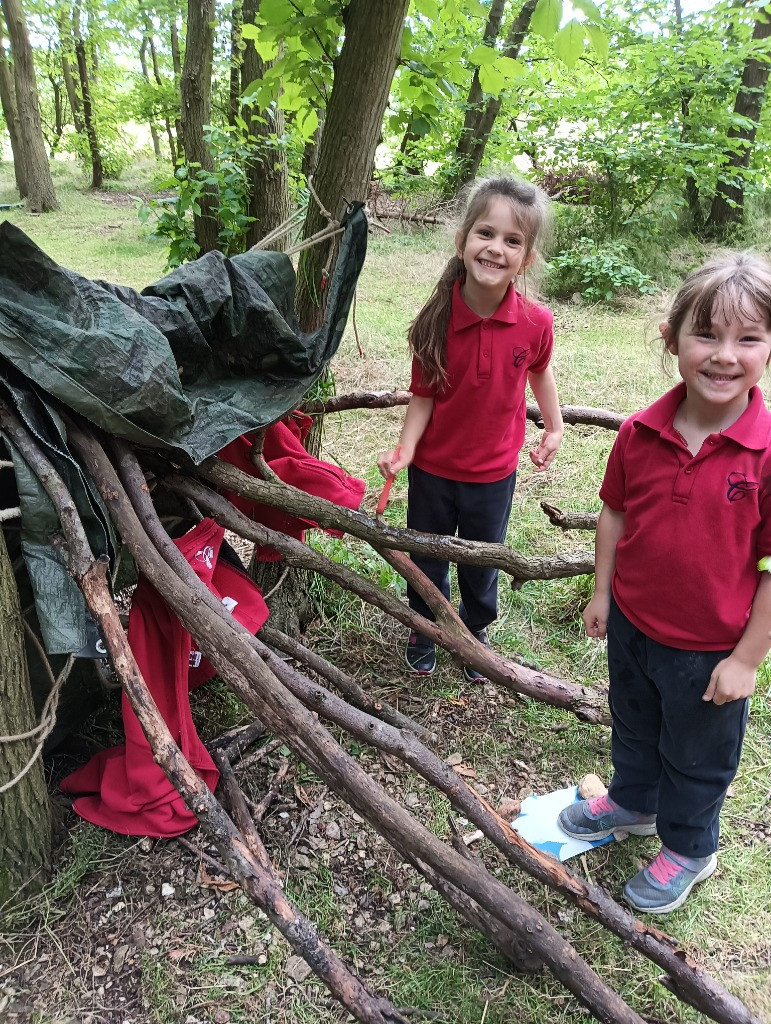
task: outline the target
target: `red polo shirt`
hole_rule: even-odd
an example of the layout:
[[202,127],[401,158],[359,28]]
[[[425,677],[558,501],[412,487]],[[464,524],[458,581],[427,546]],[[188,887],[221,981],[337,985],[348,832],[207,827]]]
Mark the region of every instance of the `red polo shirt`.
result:
[[648,408],[624,421],[611,453],[599,497],[613,509],[626,514],[624,533],[617,547],[612,589],[619,608],[630,621],[653,640],[678,649],[719,650],[734,647],[744,631],[760,576],[756,566],[758,558],[771,554],[771,416],[757,387],[752,388],[747,409],[730,428],[706,438],[699,453],[694,457],[672,426],[675,413],[687,391],[681,383]]
[[456,281],[452,298],[452,309],[446,349],[447,386],[440,391],[424,386],[420,364],[414,358],[410,390],[414,395],[435,398],[432,416],[416,450],[414,463],[423,470],[451,480],[486,483],[502,480],[516,469],[525,434],[526,416],[525,386],[528,372],[542,373],[548,366],[553,348],[553,318],[550,310],[525,300],[511,285],[496,313],[484,319],[469,308],[460,296],[460,283]]

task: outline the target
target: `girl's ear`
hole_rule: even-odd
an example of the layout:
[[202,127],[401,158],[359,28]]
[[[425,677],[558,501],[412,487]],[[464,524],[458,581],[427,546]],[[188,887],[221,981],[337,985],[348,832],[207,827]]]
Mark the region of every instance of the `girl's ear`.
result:
[[533,248],[525,258],[521,266],[521,271],[528,269],[536,259],[538,254],[536,250]]
[[456,254],[458,258],[462,258],[465,245],[465,240],[461,232],[459,230],[455,235],[455,240]]
[[668,351],[673,354],[677,354],[677,339],[674,337],[671,326],[667,320],[659,324],[659,330]]

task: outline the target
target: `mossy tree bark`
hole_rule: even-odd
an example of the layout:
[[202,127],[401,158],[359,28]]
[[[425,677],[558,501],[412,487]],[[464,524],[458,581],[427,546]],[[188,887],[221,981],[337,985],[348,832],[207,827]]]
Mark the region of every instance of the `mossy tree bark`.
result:
[[[15,786],[0,795],[0,904],[6,901],[20,885],[37,875],[42,879],[49,865],[51,846],[51,825],[50,810],[42,764],[40,759]],[[0,736],[7,737],[27,732],[35,726],[35,719],[25,653],[18,594],[4,538],[0,530],[0,664]],[[36,745],[35,739],[14,742],[0,742],[0,786],[15,778],[27,763]]]

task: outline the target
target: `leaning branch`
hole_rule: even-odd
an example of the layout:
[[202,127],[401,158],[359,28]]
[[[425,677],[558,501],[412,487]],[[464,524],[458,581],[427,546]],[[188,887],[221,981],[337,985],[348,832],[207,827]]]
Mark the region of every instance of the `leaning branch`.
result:
[[364,513],[352,511],[288,485],[258,479],[212,456],[196,469],[199,476],[220,488],[317,523],[321,528],[338,530],[368,541],[375,548],[391,548],[465,564],[483,565],[498,568],[517,580],[564,578],[594,572],[594,556],[589,552],[562,554],[546,557],[524,556],[502,544],[484,543],[396,528]]

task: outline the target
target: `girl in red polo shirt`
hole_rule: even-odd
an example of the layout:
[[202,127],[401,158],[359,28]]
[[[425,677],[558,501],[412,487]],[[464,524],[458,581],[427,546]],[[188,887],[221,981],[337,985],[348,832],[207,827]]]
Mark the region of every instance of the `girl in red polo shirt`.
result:
[[[529,382],[546,426],[539,444],[529,454],[538,471],[548,469],[562,440],[563,425],[555,381],[550,365],[553,346],[552,312],[526,298],[514,285],[534,261],[547,218],[547,196],[534,185],[507,177],[483,181],[472,193],[455,239],[456,249],[431,296],[410,327],[408,338],[413,355],[411,397],[397,448],[382,454],[377,464],[386,478],[409,466],[408,528],[486,542],[504,541],[512,503],[519,454],[525,439],[526,406],[525,387]],[[460,616],[478,641],[488,646],[487,627],[497,616],[497,569],[459,564]],[[420,674],[430,674],[437,664],[434,643],[412,631],[406,649],[407,667]],[[448,562],[414,555],[414,562],[449,600]],[[420,596],[408,586],[409,607],[431,620],[434,616]],[[468,681],[484,678],[468,665],[463,672]]]
[[758,385],[771,356],[771,266],[752,254],[738,253],[711,261],[686,279],[661,330],[666,350],[677,357],[682,383],[623,424],[611,453],[600,493],[603,503],[597,529],[595,593],[582,615],[589,636],[608,638],[613,776],[607,796],[573,804],[560,814],[561,829],[574,838],[600,839],[617,830],[639,835],[659,835],[663,844],[656,858],[625,885],[624,897],[638,912],[665,913],[682,906],[694,885],[716,869],[720,810],[737,768],[756,671],[770,649],[771,577],[758,571],[758,560],[771,553],[771,420]]

